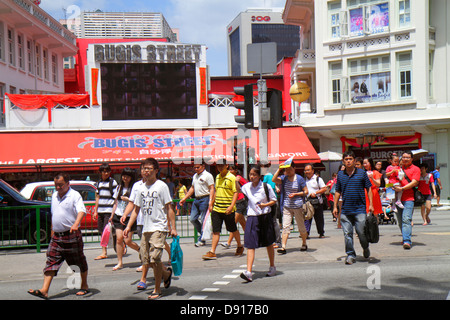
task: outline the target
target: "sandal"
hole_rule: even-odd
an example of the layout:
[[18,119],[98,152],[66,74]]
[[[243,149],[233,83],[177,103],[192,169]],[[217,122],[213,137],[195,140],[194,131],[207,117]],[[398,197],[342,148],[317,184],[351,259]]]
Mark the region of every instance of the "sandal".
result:
[[307,245],[302,245],[300,249],[300,251],[307,251],[307,247],[308,249]]
[[100,260],[108,258],[106,257],[108,256],[101,255],[99,256],[98,256],[93,260]]
[[285,248],[280,248],[282,249],[278,249],[277,252],[281,254],[286,254],[287,252]]
[[162,294],[160,293],[152,293],[149,297],[148,295],[148,300],[156,300],[162,297]]
[[167,280],[164,280],[164,288],[166,288],[166,289],[170,287],[171,283],[172,272],[172,268],[168,268],[168,270],[170,273],[170,274]]
[[30,294],[37,297],[44,299],[48,299],[48,296],[44,295],[41,291],[36,289],[36,290],[29,289],[31,290],[27,291]]
[[78,296],[84,296],[89,293],[91,292],[87,289],[81,289],[75,294]]
[[143,290],[147,289],[147,287],[146,283],[145,283],[141,281],[140,281],[137,286],[138,291],[139,290]]
[[122,269],[123,269],[123,266],[115,265],[117,266],[114,266],[112,270],[115,271]]

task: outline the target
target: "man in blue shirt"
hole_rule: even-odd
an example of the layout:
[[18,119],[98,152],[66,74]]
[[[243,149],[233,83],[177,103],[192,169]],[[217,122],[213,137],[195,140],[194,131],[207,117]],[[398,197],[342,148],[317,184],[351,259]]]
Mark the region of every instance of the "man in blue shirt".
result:
[[363,249],[363,256],[368,259],[370,255],[369,244],[364,233],[364,229],[366,218],[366,203],[365,190],[366,188],[369,200],[369,211],[373,212],[373,207],[371,185],[370,181],[365,170],[355,167],[355,156],[353,151],[348,151],[343,154],[343,159],[345,170],[340,171],[337,177],[336,190],[334,198],[334,204],[333,215],[337,217],[338,211],[338,201],[342,195],[342,202],[341,222],[344,234],[345,246],[347,257],[345,263],[350,265],[356,261],[356,255],[353,243],[353,229],[354,227],[358,235],[361,246]]

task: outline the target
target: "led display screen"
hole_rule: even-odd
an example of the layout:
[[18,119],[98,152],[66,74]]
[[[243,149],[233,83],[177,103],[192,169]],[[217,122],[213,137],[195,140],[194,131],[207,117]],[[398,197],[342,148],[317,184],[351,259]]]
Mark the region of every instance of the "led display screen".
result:
[[197,103],[196,72],[195,63],[101,63],[102,116],[104,120],[140,120],[163,119],[197,119]]

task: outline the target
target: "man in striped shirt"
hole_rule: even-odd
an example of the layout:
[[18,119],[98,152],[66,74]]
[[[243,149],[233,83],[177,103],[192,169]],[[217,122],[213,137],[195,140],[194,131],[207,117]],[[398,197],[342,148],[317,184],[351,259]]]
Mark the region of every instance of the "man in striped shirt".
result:
[[215,182],[216,191],[210,203],[209,209],[211,213],[211,218],[213,230],[212,245],[211,250],[206,254],[201,257],[205,260],[212,260],[217,258],[215,251],[220,239],[220,234],[223,222],[225,222],[227,231],[233,234],[238,246],[235,255],[239,256],[243,254],[244,248],[241,243],[240,236],[235,220],[236,203],[238,196],[236,185],[236,178],[228,169],[228,164],[217,164],[217,168],[220,172],[216,177],[216,184]]
[[[98,230],[101,236],[110,218],[114,204],[115,199],[113,198],[114,192],[118,184],[111,176],[111,169],[108,163],[104,163],[99,167],[99,171],[101,175],[101,180],[97,184],[96,201],[93,218],[98,220]],[[102,254],[95,258],[95,260],[98,260],[107,258],[107,248],[102,246]]]
[[348,151],[343,154],[343,160],[345,169],[339,172],[337,177],[336,190],[334,197],[334,204],[333,215],[337,217],[338,211],[338,202],[341,196],[343,201],[342,205],[341,222],[344,234],[345,248],[347,256],[345,263],[351,265],[356,261],[356,255],[353,244],[353,229],[354,227],[358,235],[361,246],[363,249],[363,256],[368,259],[370,255],[369,244],[364,233],[364,229],[366,218],[366,206],[365,189],[367,190],[369,201],[369,211],[373,212],[373,207],[371,185],[370,181],[365,170],[355,167],[355,156],[353,151]]

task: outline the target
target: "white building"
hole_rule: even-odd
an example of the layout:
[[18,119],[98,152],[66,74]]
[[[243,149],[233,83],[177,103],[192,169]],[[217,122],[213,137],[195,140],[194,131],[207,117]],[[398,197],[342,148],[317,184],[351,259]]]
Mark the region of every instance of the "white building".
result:
[[304,38],[293,64],[292,82],[303,80],[308,82],[312,88],[311,111],[296,105],[295,119],[305,130],[310,138],[319,140],[321,151],[331,150],[340,152],[349,147],[360,152],[359,136],[373,134],[379,140],[371,148],[371,158],[383,160],[392,152],[407,149],[423,148],[430,152],[429,160],[432,166],[440,165],[444,188],[441,199],[448,199],[450,182],[447,164],[450,157],[450,103],[449,99],[450,81],[445,75],[450,72],[449,48],[450,32],[446,27],[450,11],[450,2],[437,0],[361,0],[314,1],[287,0],[282,19],[287,23],[301,26]]
[[[5,93],[19,94],[24,93],[64,93],[63,57],[72,56],[77,52],[76,37],[48,14],[29,0],[0,0],[0,102],[2,106]],[[3,110],[1,114],[0,128],[4,126]]]
[[277,62],[286,57],[293,57],[299,46],[299,29],[297,26],[285,25],[282,16],[282,8],[279,9],[249,9],[241,13],[227,26],[228,62],[228,74],[231,76],[245,76],[250,75],[247,71],[247,45],[252,43],[277,42]]

